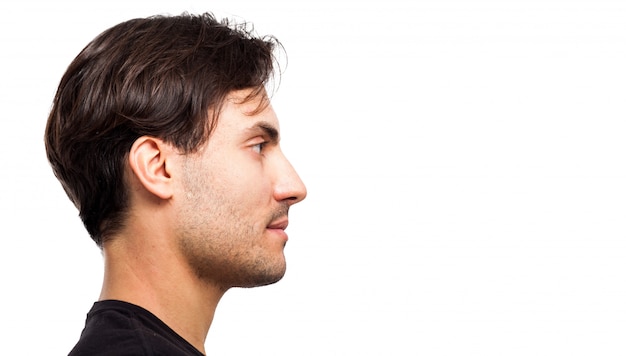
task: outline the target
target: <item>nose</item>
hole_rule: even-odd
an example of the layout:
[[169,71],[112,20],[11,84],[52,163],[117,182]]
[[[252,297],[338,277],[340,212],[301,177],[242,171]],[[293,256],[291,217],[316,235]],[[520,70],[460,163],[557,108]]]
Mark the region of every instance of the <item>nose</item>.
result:
[[306,187],[291,164],[281,152],[281,159],[278,166],[274,190],[274,197],[277,201],[286,203],[290,206],[304,200],[307,194]]

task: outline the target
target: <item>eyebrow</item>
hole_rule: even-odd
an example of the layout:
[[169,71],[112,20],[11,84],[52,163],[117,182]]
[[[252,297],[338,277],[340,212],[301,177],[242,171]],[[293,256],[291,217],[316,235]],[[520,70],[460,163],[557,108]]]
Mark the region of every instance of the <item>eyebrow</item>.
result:
[[280,138],[280,135],[278,129],[273,125],[265,121],[259,121],[247,130],[252,132],[259,131],[260,131],[269,138],[270,141],[274,142],[278,142]]

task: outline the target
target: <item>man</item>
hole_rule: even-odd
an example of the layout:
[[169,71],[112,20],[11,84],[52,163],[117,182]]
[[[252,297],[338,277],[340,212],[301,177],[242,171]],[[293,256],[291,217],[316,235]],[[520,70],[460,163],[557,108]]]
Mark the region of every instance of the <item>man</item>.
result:
[[87,316],[86,325],[71,355],[204,355],[204,344],[218,301],[229,288],[267,285],[279,281],[285,273],[284,250],[289,207],[305,198],[307,190],[281,150],[278,121],[264,89],[273,74],[276,40],[270,37],[256,38],[245,26],[219,22],[210,14],[197,15],[183,14],[130,20],[108,29],[89,43],[70,65],[60,83],[46,127],[45,140],[47,155],[56,176],[75,205],[89,234],[103,251],[105,270],[101,296]]

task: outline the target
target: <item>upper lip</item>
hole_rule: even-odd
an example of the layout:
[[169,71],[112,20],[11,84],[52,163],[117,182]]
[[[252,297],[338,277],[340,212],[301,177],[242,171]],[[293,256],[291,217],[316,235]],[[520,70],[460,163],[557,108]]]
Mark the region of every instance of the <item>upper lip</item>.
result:
[[267,227],[269,229],[279,229],[284,230],[287,228],[288,224],[288,218],[286,217],[282,217],[271,222]]

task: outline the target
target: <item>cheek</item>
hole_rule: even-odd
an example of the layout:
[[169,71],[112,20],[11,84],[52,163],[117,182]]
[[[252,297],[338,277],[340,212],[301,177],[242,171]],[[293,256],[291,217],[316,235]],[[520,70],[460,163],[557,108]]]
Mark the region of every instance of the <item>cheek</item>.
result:
[[215,160],[192,167],[186,176],[184,187],[188,199],[185,203],[190,210],[189,214],[196,215],[196,219],[202,219],[211,220],[216,223],[233,226],[242,224],[254,229],[260,225],[264,228],[271,213],[273,196],[271,180],[264,168],[262,163],[246,153],[239,155],[231,155],[229,160]]
[[251,165],[249,160],[247,165],[240,165],[241,168],[228,172],[224,177],[228,177],[224,182],[232,196],[241,202],[248,202],[251,204],[266,204],[268,200],[272,197],[272,184],[269,176],[260,162],[253,161]]

